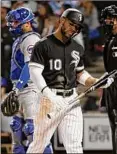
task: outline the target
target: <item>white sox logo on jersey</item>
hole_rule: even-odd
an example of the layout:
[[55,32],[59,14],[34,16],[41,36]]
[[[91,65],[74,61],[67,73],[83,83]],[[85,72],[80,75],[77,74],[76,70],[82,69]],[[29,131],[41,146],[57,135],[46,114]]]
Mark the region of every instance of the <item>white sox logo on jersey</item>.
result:
[[82,14],[79,14],[78,17],[78,19],[81,23],[82,19]]
[[71,52],[71,55],[73,59],[70,64],[70,65],[74,64],[75,68],[77,67],[80,60],[79,52],[74,50]]

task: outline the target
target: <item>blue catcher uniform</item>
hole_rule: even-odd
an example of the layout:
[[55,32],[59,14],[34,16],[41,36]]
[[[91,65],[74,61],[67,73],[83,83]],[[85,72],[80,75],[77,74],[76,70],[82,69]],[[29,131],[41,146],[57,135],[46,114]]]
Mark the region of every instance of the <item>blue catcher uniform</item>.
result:
[[[33,120],[32,122],[33,114],[34,114],[33,111],[32,106],[33,108],[33,103],[39,102],[38,101],[38,97],[36,88],[34,84],[29,80],[28,81],[26,85],[24,85],[23,89],[20,90],[18,94],[19,101],[21,106],[20,107],[22,113],[25,120],[25,122],[19,114],[13,117],[13,119],[10,125],[13,132],[14,143],[16,143],[21,144],[21,148],[24,135],[25,134],[28,138],[29,136],[29,141],[28,145],[32,140],[33,129]],[[24,34],[16,39],[13,45],[12,50],[11,69],[11,79],[15,87],[16,86],[17,88],[18,84],[17,83],[19,79],[24,66],[26,67],[26,64],[29,60],[31,53],[32,48],[36,41],[37,42],[39,40],[39,36],[37,33],[33,32],[29,32],[29,33]],[[14,144],[14,154],[17,150],[17,144]],[[22,129],[25,132],[23,133],[22,134]],[[20,80],[20,82],[23,82],[23,80]],[[32,44],[29,44],[30,43]],[[19,148],[19,145],[18,146]]]
[[[30,79],[29,71],[28,66],[28,62],[30,61],[30,57],[32,52],[32,49],[36,42],[40,41],[40,35],[32,30],[28,32],[24,33],[23,32],[21,26],[27,22],[31,22],[32,26],[33,29],[33,20],[34,16],[32,12],[28,9],[22,7],[15,10],[10,11],[6,17],[8,27],[9,25],[9,30],[13,35],[17,36],[17,38],[14,42],[12,48],[11,68],[11,72],[10,76],[15,90],[18,90],[17,95],[18,93],[18,99],[20,103],[20,108],[19,113],[16,114],[13,118],[10,124],[11,130],[12,128],[13,146],[13,153],[18,154],[25,154],[29,144],[32,142],[34,129],[33,120],[35,111],[35,107],[37,107],[39,102],[38,93],[38,91],[36,87]],[[45,149],[45,153],[51,153],[51,145]],[[14,29],[13,24],[14,21],[19,21],[20,24],[16,27]]]

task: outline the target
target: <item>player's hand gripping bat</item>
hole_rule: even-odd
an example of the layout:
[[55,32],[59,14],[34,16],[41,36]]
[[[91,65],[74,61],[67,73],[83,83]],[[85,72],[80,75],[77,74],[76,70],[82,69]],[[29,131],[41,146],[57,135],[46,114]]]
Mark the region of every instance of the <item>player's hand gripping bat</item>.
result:
[[[88,94],[89,93],[99,88],[101,88],[101,86],[105,85],[107,82],[108,78],[113,78],[113,79],[117,77],[117,70],[113,70],[112,72],[108,73],[107,72],[102,75],[99,79],[99,80],[86,90],[84,92],[77,96],[72,100],[67,104],[69,104],[64,110],[65,113],[67,113],[67,111],[68,111],[74,106],[79,103],[81,102],[77,101],[82,98]],[[47,114],[48,118],[50,119],[56,115],[58,111],[54,111],[52,112]]]

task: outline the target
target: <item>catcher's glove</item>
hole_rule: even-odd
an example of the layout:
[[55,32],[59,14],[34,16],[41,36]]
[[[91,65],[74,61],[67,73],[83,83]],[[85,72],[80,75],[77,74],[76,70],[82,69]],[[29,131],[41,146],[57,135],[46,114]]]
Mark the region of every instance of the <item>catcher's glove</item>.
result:
[[11,91],[3,101],[1,105],[1,110],[4,116],[12,116],[18,112],[19,110],[19,103],[17,95],[15,91]]

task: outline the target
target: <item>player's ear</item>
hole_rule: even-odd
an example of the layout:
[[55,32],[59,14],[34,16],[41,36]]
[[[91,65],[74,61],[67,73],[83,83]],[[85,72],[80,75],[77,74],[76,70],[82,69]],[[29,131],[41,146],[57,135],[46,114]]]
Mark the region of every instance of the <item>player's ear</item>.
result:
[[60,23],[63,24],[65,22],[65,18],[61,17],[60,19]]

